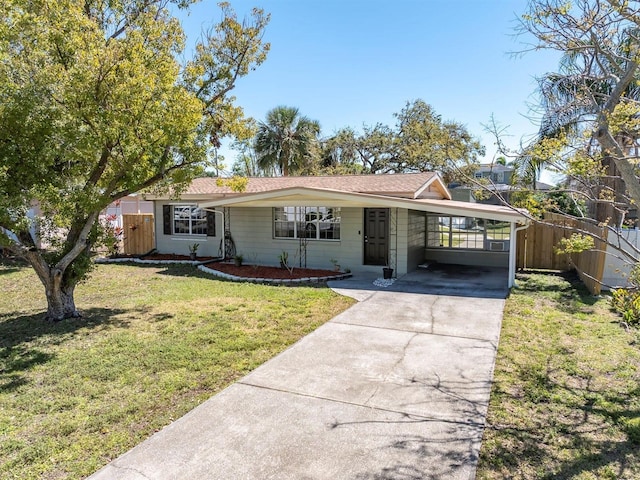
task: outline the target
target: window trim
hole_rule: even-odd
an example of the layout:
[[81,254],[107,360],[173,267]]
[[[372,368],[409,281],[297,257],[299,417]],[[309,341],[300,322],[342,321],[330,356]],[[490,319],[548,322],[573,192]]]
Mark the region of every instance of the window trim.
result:
[[[502,222],[476,217],[469,217],[453,215],[447,215],[431,214],[427,216],[425,229],[427,242],[426,249],[444,249],[454,251],[460,251],[464,250],[477,252],[486,251],[493,251],[490,247],[491,242],[501,242],[507,247],[511,241],[510,230],[510,224],[506,233],[503,228],[507,228],[508,222]],[[465,223],[469,220],[481,227],[476,230],[454,227],[453,218],[465,219]],[[441,244],[437,245],[428,243],[437,238],[444,240]],[[434,219],[438,227],[436,229],[430,228]],[[469,246],[469,238],[473,236],[473,246]],[[495,229],[487,229],[488,224],[497,226]],[[447,225],[442,223],[442,219],[448,219]],[[459,245],[467,243],[467,246],[461,247]],[[505,247],[502,251],[509,251]],[[505,223],[504,227],[498,225]],[[479,235],[482,239],[477,239]],[[491,234],[488,230],[492,230]]]
[[[186,237],[184,238],[194,237],[199,238],[212,237],[216,237],[216,226],[215,211],[208,209],[204,209],[193,203],[176,203],[174,204],[166,204],[162,205],[163,230],[163,234],[169,236]],[[199,208],[206,214],[199,220],[205,220],[206,224],[204,233],[193,233],[193,223],[194,219],[192,215],[189,218],[189,232],[176,232],[175,225],[175,207],[190,207],[191,211]]]
[[[276,240],[299,240],[303,239],[315,241],[337,242],[341,241],[341,207],[335,207],[323,205],[313,206],[305,206],[287,205],[289,206],[275,207],[272,208],[272,237]],[[278,222],[293,224],[293,236],[277,236],[278,229],[277,225]],[[332,229],[335,235],[336,230],[339,236],[338,238],[322,238],[322,224],[331,224],[338,225],[337,229]],[[305,223],[305,233],[308,231],[306,227],[314,224],[316,233],[315,237],[302,236],[298,235],[299,231],[299,225]],[[322,221],[322,218],[317,215],[323,209],[331,212],[332,221]],[[277,220],[277,210],[281,210],[285,216],[293,215],[293,220]],[[317,218],[307,220],[308,216],[315,213]],[[293,212],[287,212],[286,209],[293,209]]]

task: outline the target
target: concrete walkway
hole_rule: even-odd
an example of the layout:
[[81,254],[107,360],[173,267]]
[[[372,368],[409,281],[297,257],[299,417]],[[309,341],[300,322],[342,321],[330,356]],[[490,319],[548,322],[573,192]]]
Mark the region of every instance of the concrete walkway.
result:
[[[405,276],[386,289],[373,287],[372,278],[356,277],[332,285],[338,291],[359,298],[359,302],[235,384],[215,396],[91,476],[91,480],[118,479],[351,479],[355,480],[410,479],[474,479],[489,395],[506,291],[506,273],[498,271],[480,271],[466,277],[467,282],[447,280],[447,272],[416,272]],[[448,289],[448,293],[425,293],[435,289]]]

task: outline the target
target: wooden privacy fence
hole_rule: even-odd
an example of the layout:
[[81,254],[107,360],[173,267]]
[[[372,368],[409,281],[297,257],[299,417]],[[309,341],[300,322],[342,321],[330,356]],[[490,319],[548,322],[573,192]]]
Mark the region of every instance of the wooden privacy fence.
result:
[[606,245],[604,241],[595,240],[595,249],[576,254],[563,254],[559,255],[554,252],[562,238],[569,238],[577,229],[596,234],[606,241],[608,229],[577,219],[569,219],[560,215],[550,213],[545,215],[545,221],[554,225],[533,223],[526,229],[518,232],[517,239],[517,269],[543,269],[567,271],[575,266],[582,280],[593,295],[600,295],[602,278],[604,274]]
[[154,247],[154,214],[122,214],[123,224],[123,249],[125,254],[132,255],[139,255],[150,252]]

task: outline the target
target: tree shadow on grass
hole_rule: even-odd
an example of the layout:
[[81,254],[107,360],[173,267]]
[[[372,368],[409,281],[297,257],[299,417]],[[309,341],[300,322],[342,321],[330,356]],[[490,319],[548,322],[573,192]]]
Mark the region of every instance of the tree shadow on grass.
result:
[[[172,264],[146,263],[124,262],[119,262],[117,265],[123,265],[131,267],[135,267],[141,269],[149,269],[156,270],[155,274],[182,277],[204,278],[211,279],[212,276],[198,269],[197,265],[176,263]],[[116,265],[115,263],[109,265]]]
[[20,312],[13,312],[0,315],[0,392],[13,390],[26,383],[24,373],[35,367],[46,363],[54,358],[54,354],[47,352],[47,347],[63,343],[79,330],[95,329],[109,327],[126,327],[130,324],[128,318],[133,314],[144,314],[146,309],[127,310],[117,309],[89,308],[81,311],[84,316],[55,323],[44,321],[45,314],[24,315]]
[[20,271],[23,268],[15,267],[8,267],[10,268],[6,268],[0,269],[0,275],[6,275],[15,273]]
[[[584,285],[575,271],[562,272],[536,271],[530,272],[522,272],[518,274],[519,283],[517,289],[521,292],[546,292],[553,298],[558,301],[557,308],[562,311],[573,314],[578,313],[592,313],[591,307],[599,301],[598,297],[591,294]],[[535,275],[528,275],[528,273],[535,273]]]
[[0,267],[5,267],[0,270],[0,275],[15,273],[30,265],[25,261],[17,258],[9,257],[0,257]]
[[[585,379],[581,386],[567,386],[551,379],[552,371],[542,372],[521,372],[523,389],[522,397],[529,400],[532,413],[545,406],[549,413],[536,419],[535,427],[525,428],[507,423],[493,425],[489,424],[487,428],[497,431],[491,451],[482,451],[487,469],[491,464],[501,470],[520,474],[523,470],[541,472],[534,478],[549,479],[571,479],[588,472],[595,478],[602,478],[604,472],[607,478],[634,478],[640,470],[640,407],[633,406],[633,401],[640,393],[640,387],[631,388],[625,391],[612,391],[605,385],[594,387],[590,379]],[[576,452],[567,460],[566,451]],[[513,478],[525,478],[523,473]],[[545,391],[542,396],[536,390]]]

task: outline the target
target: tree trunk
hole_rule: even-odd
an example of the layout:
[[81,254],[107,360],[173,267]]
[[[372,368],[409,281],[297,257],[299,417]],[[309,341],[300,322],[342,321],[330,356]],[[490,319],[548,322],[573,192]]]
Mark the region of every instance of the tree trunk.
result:
[[70,281],[66,279],[63,271],[57,268],[52,268],[45,272],[35,269],[39,277],[45,288],[45,292],[47,301],[47,311],[46,320],[56,322],[69,318],[76,318],[81,316],[75,307],[74,292],[77,282]]
[[[77,220],[68,233],[65,247],[67,251],[55,264],[50,265],[43,255],[41,251],[35,248],[28,248],[21,244],[16,251],[31,264],[38,276],[44,287],[48,305],[46,319],[50,321],[60,321],[67,318],[74,318],[82,316],[75,308],[74,293],[75,287],[80,280],[85,277],[90,265],[90,244],[87,238],[98,216],[98,212],[93,212],[85,219]],[[82,224],[82,228],[77,227]]]
[[64,288],[56,284],[52,289],[46,288],[46,296],[48,305],[46,318],[47,320],[56,322],[68,318],[75,318],[81,316],[75,307],[74,294],[75,285]]

